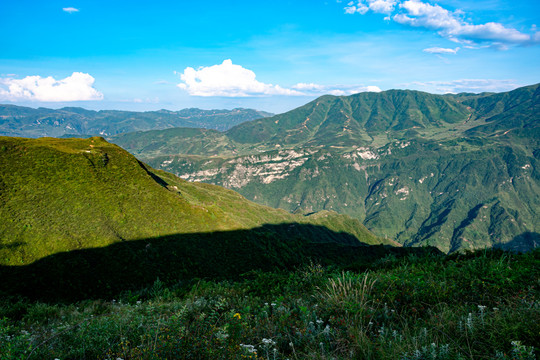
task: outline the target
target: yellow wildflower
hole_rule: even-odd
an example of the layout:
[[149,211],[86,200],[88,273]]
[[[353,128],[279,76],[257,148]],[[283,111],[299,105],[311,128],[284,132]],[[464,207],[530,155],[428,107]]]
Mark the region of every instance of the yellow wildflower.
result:
[[233,317],[239,319],[240,320],[241,319],[241,315],[239,313],[235,313]]

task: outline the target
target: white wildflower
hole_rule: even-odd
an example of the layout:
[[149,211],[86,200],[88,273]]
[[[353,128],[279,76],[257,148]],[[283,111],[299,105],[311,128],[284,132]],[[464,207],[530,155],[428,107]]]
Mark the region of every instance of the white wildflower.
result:
[[273,346],[277,343],[271,339],[268,339],[264,338],[263,337],[262,342],[265,346]]
[[331,330],[329,325],[326,325],[325,329],[321,332],[324,333],[322,334],[329,335]]
[[244,344],[240,344],[240,345],[242,348],[250,353],[255,353],[256,351],[256,350],[254,345]]

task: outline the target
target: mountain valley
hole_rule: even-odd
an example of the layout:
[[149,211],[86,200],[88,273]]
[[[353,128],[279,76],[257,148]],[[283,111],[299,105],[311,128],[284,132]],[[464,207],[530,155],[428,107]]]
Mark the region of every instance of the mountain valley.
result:
[[406,246],[433,245],[446,252],[495,246],[523,250],[536,247],[539,241],[540,177],[538,170],[540,155],[540,90],[537,84],[505,93],[434,95],[415,91],[393,90],[377,93],[362,93],[345,97],[325,96],[290,112],[241,124],[223,133],[211,130],[173,129],[119,135],[110,139],[154,167],[168,171],[190,181],[213,183],[232,189],[258,203],[302,213],[324,210],[331,210],[357,218],[378,236],[393,239]]

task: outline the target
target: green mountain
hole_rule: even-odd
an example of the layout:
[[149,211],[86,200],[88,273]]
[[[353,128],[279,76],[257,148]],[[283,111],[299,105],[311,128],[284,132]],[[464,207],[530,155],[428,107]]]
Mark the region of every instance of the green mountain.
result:
[[[212,185],[188,182],[163,171],[157,171],[142,163],[126,151],[98,137],[86,139],[58,139],[50,138],[32,139],[0,137],[0,226],[0,265],[15,265],[28,264],[56,253],[109,246],[116,243],[180,236],[191,238],[204,235],[213,239],[212,234],[241,231],[243,241],[257,241],[259,235],[285,241],[298,237],[308,242],[339,243],[346,245],[378,244],[385,241],[374,236],[357,220],[328,211],[307,215],[297,214],[252,203],[235,192]],[[231,239],[230,235],[220,237]]]
[[304,106],[287,113],[275,116],[272,120],[266,119],[251,122],[231,129],[227,134],[233,140],[239,143],[253,143],[312,146],[324,145],[343,146],[355,146],[372,143],[374,139],[370,136],[388,131],[395,132],[409,129],[440,128],[460,121],[467,117],[469,113],[466,106],[443,97],[415,91],[392,90],[381,93],[366,92],[346,97],[324,96]]
[[12,105],[0,105],[0,135],[10,136],[37,137],[49,136],[56,137],[69,137],[97,135],[106,136],[129,132],[178,127],[190,127],[226,130],[243,122],[269,116],[271,113],[249,109],[238,108],[231,110],[204,110],[193,108],[176,111],[161,110],[157,111],[139,112],[109,110],[95,111],[72,107],[66,107],[58,110],[43,108],[37,109]]
[[522,250],[537,246],[540,236],[540,176],[539,171],[540,149],[540,85],[533,85],[504,93],[436,95],[416,91],[392,90],[379,93],[363,93],[350,96],[325,96],[287,113],[243,123],[223,133],[177,129],[124,135],[110,139],[156,168],[167,170],[187,180],[211,183],[233,189],[255,202],[292,211],[304,212],[331,210],[355,217],[378,236],[391,238],[407,246],[431,244],[444,251],[498,246]]

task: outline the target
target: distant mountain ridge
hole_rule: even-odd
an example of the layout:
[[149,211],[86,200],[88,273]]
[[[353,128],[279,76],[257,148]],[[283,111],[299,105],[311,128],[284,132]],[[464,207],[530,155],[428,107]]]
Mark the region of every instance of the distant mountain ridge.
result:
[[406,245],[435,245],[444,251],[499,246],[522,250],[537,246],[540,240],[540,88],[538,84],[503,93],[436,95],[417,91],[393,90],[377,93],[362,93],[349,96],[324,96],[289,112],[240,124],[223,133],[197,130],[177,129],[122,135],[111,139],[153,166],[172,172],[185,179],[212,183],[234,189],[253,201],[293,211],[333,210],[355,217],[379,236],[386,236]]
[[9,136],[34,137],[93,136],[97,135],[106,136],[129,132],[172,128],[177,127],[191,127],[224,130],[243,122],[273,115],[267,112],[250,109],[237,108],[232,110],[204,110],[192,108],[175,111],[163,110],[142,112],[111,110],[104,110],[96,111],[73,107],[65,107],[61,109],[33,108],[0,104],[0,135]]
[[380,93],[367,92],[344,97],[324,95],[306,105],[287,113],[274,116],[271,120],[263,119],[232,128],[227,134],[233,140],[240,143],[275,143],[283,145],[299,144],[310,146],[331,144],[335,146],[351,146],[371,143],[369,134],[387,131],[398,131],[417,128],[441,127],[458,121],[470,115],[466,105],[453,101],[442,96],[415,91],[401,90],[391,90]]

